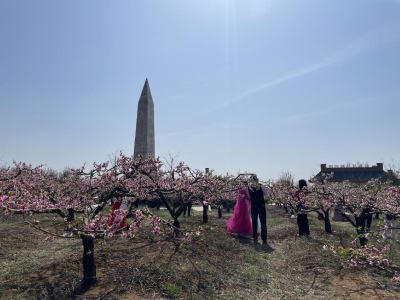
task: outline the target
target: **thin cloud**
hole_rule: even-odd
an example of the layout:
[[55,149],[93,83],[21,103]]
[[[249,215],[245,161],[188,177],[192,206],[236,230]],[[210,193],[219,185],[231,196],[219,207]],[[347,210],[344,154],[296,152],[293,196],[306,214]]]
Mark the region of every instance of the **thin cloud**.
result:
[[305,118],[308,119],[311,117],[320,115],[328,113],[332,110],[330,109],[323,109],[321,110],[315,111],[302,114],[297,114],[292,116],[286,117],[282,120],[282,123],[288,123],[300,120]]
[[260,85],[248,90],[240,95],[238,101],[239,101],[248,96],[282,83],[291,79],[297,78],[346,60],[347,60],[361,53],[392,42],[399,39],[399,23],[394,26],[386,26],[370,33],[367,37],[361,38],[356,40],[333,55],[316,64],[290,73],[282,77]]
[[[225,72],[229,70],[229,67],[225,67],[227,66],[220,68],[201,76],[194,79],[189,80],[187,83],[188,84],[195,84],[207,82],[210,78],[218,76],[223,72]],[[226,58],[223,58],[215,60],[213,62],[214,66],[217,63],[223,62],[226,63],[227,61],[227,59]],[[211,63],[210,62],[205,65],[211,65]]]
[[189,140],[197,140],[197,139],[206,137],[211,136],[219,136],[224,135],[238,129],[243,128],[244,124],[235,123],[227,122],[220,122],[222,123],[209,124],[205,126],[198,128],[198,130],[193,130],[189,133],[191,134],[186,134],[185,137]]
[[279,123],[281,124],[285,123],[285,124],[301,120],[302,119],[309,119],[309,118],[325,114],[330,113],[336,110],[346,107],[358,104],[360,104],[372,101],[374,99],[362,99],[364,100],[359,100],[355,101],[347,102],[328,108],[316,111],[308,112],[309,113],[298,114],[291,116],[286,117]]
[[200,127],[201,131],[197,132],[194,131],[197,130],[193,128],[190,130],[183,131],[168,133],[159,135],[155,135],[157,139],[167,139],[179,136],[183,136],[193,138],[210,135],[216,132],[225,130],[229,130],[240,127],[242,125],[234,123],[226,122],[220,122],[218,123],[205,125]]
[[259,85],[247,90],[232,100],[223,102],[204,112],[207,113],[229,106],[234,103],[242,101],[249,96],[272,87],[293,79],[298,78],[317,71],[346,60],[350,59],[359,54],[393,42],[400,39],[400,23],[391,24],[381,27],[374,31],[370,32],[367,36],[358,39],[348,45],[337,52],[333,55],[315,64],[289,73],[281,77]]

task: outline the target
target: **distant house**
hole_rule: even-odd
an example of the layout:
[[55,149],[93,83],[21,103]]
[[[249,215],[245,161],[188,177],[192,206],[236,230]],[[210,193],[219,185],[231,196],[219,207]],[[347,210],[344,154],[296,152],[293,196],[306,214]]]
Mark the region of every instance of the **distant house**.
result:
[[331,165],[321,164],[321,170],[315,177],[319,179],[323,173],[325,174],[333,172],[334,173],[333,177],[328,182],[340,182],[347,181],[360,183],[361,182],[366,182],[372,179],[378,178],[382,176],[385,172],[383,169],[383,163],[377,163],[376,166],[370,166],[366,164],[359,164],[335,165]]

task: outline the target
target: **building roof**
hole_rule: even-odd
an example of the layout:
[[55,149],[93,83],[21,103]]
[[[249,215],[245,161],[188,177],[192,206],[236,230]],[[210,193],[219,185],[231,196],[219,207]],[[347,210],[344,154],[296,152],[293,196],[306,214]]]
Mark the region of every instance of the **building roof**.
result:
[[[369,181],[369,180],[378,178],[384,174],[385,173],[382,169],[382,171],[355,171],[350,170],[348,171],[331,171],[334,172],[333,177],[328,180],[331,182],[349,181],[356,182],[364,182]],[[320,171],[315,177],[320,178],[323,172],[324,173],[329,173]]]
[[364,165],[340,165],[328,166],[325,164],[321,164],[321,171],[314,178],[321,178],[322,173],[327,174],[334,173],[332,178],[327,181],[334,182],[348,181],[355,182],[366,182],[372,179],[380,178],[385,172],[383,169],[383,163],[378,163],[374,166]]

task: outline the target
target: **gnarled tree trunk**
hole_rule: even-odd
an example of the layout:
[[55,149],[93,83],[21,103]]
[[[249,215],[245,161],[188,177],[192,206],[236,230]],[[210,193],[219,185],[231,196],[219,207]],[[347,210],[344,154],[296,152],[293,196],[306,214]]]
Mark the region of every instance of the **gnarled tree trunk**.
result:
[[203,204],[203,223],[207,223],[208,221],[208,213],[207,215],[208,206],[207,206]]
[[70,222],[74,221],[74,210],[73,208],[69,208],[68,211],[67,221]]
[[360,217],[356,217],[356,230],[359,237],[359,239],[361,247],[364,247],[366,244],[367,240],[365,237],[365,215],[363,212]]
[[175,228],[180,228],[180,223],[177,218],[175,218],[173,224],[173,226],[177,227]]
[[324,211],[324,216],[325,228],[325,232],[328,233],[332,233],[331,222],[330,224],[329,213],[329,209],[326,211]]
[[85,234],[81,234],[82,243],[84,248],[83,253],[83,269],[84,275],[83,279],[82,286],[89,286],[96,283],[97,282],[96,273],[96,269],[94,257],[94,238],[90,236]]

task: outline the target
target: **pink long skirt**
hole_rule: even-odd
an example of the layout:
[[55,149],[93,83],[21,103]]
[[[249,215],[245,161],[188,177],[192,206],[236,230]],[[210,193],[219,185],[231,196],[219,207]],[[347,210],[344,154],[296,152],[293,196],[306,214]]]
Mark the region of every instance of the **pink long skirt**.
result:
[[250,199],[246,191],[240,189],[237,194],[237,200],[236,204],[234,208],[234,213],[232,217],[228,220],[227,224],[227,228],[229,232],[234,233],[246,235],[252,235],[252,222],[251,218],[249,214],[250,206]]

